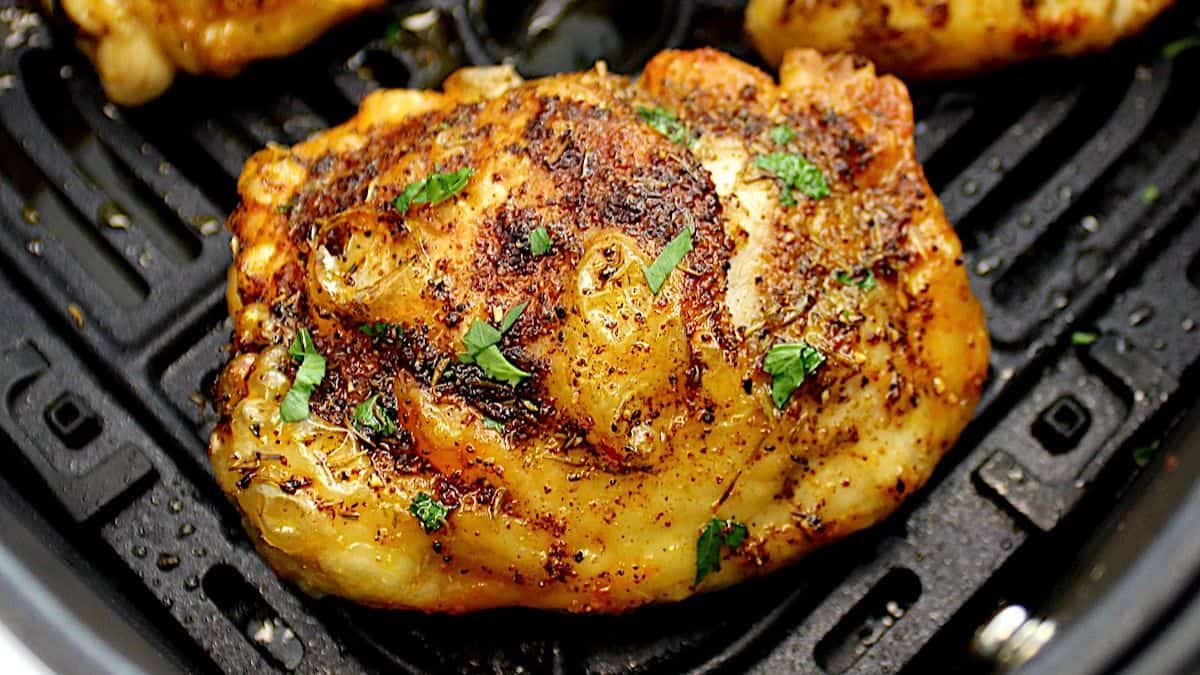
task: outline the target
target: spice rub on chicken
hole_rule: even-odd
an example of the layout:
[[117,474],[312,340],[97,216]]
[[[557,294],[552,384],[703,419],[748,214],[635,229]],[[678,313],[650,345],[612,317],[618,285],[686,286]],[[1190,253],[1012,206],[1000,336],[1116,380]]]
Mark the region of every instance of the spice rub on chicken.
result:
[[169,86],[179,68],[194,74],[234,75],[250,61],[286,55],[299,50],[334,25],[354,15],[383,5],[385,0],[62,0],[63,10],[80,28],[80,45],[94,63],[109,99],[124,105],[139,105],[160,96]]
[[275,147],[255,154],[238,183],[243,201],[228,223],[236,239],[227,300],[235,322],[232,355],[217,384],[219,423],[209,448],[217,481],[240,509],[258,549],[279,572],[312,593],[340,595],[369,605],[453,612],[514,605],[609,613],[719,588],[791,563],[806,553],[882,520],[923,483],[972,415],[985,375],[989,345],[980,308],[970,292],[957,239],[914,157],[910,100],[903,85],[857,60],[796,50],[784,60],[780,82],[719,51],[663,52],[633,81],[596,69],[526,82],[504,67],[461,70],[439,91],[384,91],[369,96],[353,120],[291,148]]
[[854,52],[874,60],[880,69],[910,78],[941,78],[962,76],[1025,60],[1051,56],[1072,56],[1106,49],[1118,41],[1138,33],[1160,13],[1173,4],[1171,0],[751,0],[746,13],[746,30],[766,60],[778,64],[789,49],[806,47],[828,52]]

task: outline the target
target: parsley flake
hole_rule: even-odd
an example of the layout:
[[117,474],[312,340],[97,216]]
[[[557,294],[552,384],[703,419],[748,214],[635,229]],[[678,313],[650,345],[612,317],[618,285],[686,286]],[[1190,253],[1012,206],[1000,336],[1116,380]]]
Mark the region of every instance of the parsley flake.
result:
[[353,421],[361,427],[381,436],[391,436],[395,434],[397,429],[394,421],[386,409],[379,405],[380,393],[374,393],[353,409]]
[[286,215],[290,215],[294,208],[294,204],[290,203],[287,203],[276,206],[276,210],[279,214]]
[[829,188],[825,176],[817,166],[799,154],[791,153],[774,153],[756,157],[755,166],[774,175],[782,183],[779,200],[785,207],[796,204],[792,191],[796,190],[813,199],[821,199],[829,195]]
[[695,584],[699,585],[704,578],[709,574],[720,570],[721,549],[722,545],[731,550],[736,550],[748,536],[748,529],[745,525],[732,520],[721,520],[714,517],[703,529],[697,541],[696,575]]
[[648,266],[642,266],[644,276],[654,295],[659,293],[666,280],[685,255],[693,249],[693,239],[691,229],[685,228],[668,243],[656,259]]
[[853,275],[840,270],[836,271],[834,275],[835,280],[846,285],[854,286],[864,291],[871,291],[876,285],[876,279],[871,268],[866,268],[863,272]]
[[1173,60],[1181,54],[1195,48],[1200,47],[1200,35],[1192,35],[1174,41],[1169,43],[1163,47],[1162,52],[1163,58],[1169,61]]
[[1082,346],[1090,345],[1097,341],[1098,335],[1094,333],[1077,331],[1073,333],[1072,332],[1071,341],[1073,345]]
[[462,340],[465,351],[457,355],[461,364],[477,364],[489,378],[515,386],[531,375],[515,366],[502,354],[497,346],[501,338],[515,323],[529,303],[525,302],[511,309],[504,315],[499,330],[484,321],[476,319]]
[[442,528],[450,511],[450,507],[425,493],[421,492],[414,498],[409,510],[417,519],[426,533],[433,532]]
[[359,325],[359,331],[368,336],[374,338],[387,336],[393,333],[397,335],[402,334],[403,330],[402,326],[385,322],[370,322]]
[[790,142],[795,138],[795,133],[788,125],[779,125],[772,128],[770,132],[770,136],[775,143],[781,145],[785,145]]
[[1133,450],[1133,460],[1136,466],[1141,467],[1148,465],[1158,448],[1158,441],[1146,446],[1142,446],[1138,447]]
[[496,345],[491,345],[482,351],[476,356],[474,361],[484,372],[489,378],[514,386],[520,384],[523,380],[531,376],[531,373],[522,370],[510,363]]
[[489,418],[483,418],[483,424],[484,428],[498,432],[503,433],[504,429],[504,425],[499,421]]
[[309,331],[302,327],[295,336],[288,352],[293,358],[302,360],[292,384],[282,401],[280,407],[280,416],[283,422],[296,422],[304,420],[309,416],[309,400],[313,391],[321,382],[325,373],[326,361],[317,351]]
[[644,121],[661,134],[665,136],[673,143],[690,148],[695,142],[695,137],[671,110],[660,106],[653,107],[637,106],[637,113]]
[[805,342],[796,343],[784,343],[773,346],[765,356],[763,370],[773,376],[771,390],[772,398],[777,408],[784,409],[793,391],[797,388],[824,363],[825,357],[820,351]]
[[1151,184],[1144,187],[1141,193],[1141,200],[1146,204],[1151,204],[1157,201],[1160,196],[1160,189],[1155,185]]
[[551,250],[551,240],[548,232],[545,227],[538,227],[529,234],[529,241],[530,251],[533,256],[539,256],[546,255]]
[[392,202],[393,206],[402,214],[406,214],[412,204],[427,204],[434,205],[449,199],[464,188],[475,171],[472,167],[465,167],[456,171],[443,173],[436,172],[419,181],[409,183],[400,194]]

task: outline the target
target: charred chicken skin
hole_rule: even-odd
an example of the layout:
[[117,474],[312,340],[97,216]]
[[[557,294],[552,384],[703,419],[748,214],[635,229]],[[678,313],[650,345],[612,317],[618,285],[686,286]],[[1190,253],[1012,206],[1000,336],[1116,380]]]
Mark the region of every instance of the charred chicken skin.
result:
[[94,63],[109,99],[124,105],[139,105],[160,96],[168,87],[179,69],[195,74],[234,75],[252,60],[289,55],[311,42],[330,27],[354,15],[384,4],[384,0],[62,0],[62,8],[80,29],[80,44]]
[[778,64],[790,48],[807,47],[829,53],[841,51],[858,53],[874,60],[880,69],[910,78],[942,78],[962,76],[1029,59],[1055,55],[1070,56],[1102,50],[1136,33],[1171,4],[1171,0],[751,0],[746,12],[746,28],[756,46],[768,61]]
[[883,519],[924,482],[972,415],[987,369],[988,337],[962,265],[960,245],[914,156],[912,111],[905,87],[861,60],[794,50],[784,59],[779,85],[759,70],[714,50],[660,53],[636,81],[595,69],[527,82],[505,67],[461,70],[439,92],[398,90],[373,93],[350,121],[291,148],[273,147],[253,156],[239,182],[242,202],[228,223],[235,237],[228,300],[235,325],[231,359],[217,382],[218,425],[209,447],[216,479],[239,508],[259,550],[280,573],[313,594],[333,594],[376,606],[452,612],[512,605],[613,613],[714,589],[767,572]]

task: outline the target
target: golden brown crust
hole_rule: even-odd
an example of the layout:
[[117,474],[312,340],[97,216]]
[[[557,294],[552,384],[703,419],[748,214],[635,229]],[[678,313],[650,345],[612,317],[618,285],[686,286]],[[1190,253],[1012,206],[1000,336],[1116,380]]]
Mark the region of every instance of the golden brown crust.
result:
[[383,5],[385,0],[62,0],[63,10],[81,28],[80,45],[95,63],[108,97],[119,104],[139,105],[159,96],[170,84],[178,68],[194,74],[234,75],[251,61],[291,54],[317,38],[325,30],[349,17]]
[[752,0],[746,12],[746,28],[756,46],[768,61],[779,64],[787,50],[804,46],[824,52],[854,52],[874,61],[882,70],[917,79],[962,76],[1020,61],[1055,55],[1071,56],[1104,49],[1137,32],[1173,3],[1167,0]]
[[[373,95],[354,119],[291,149],[271,148],[253,157],[238,184],[244,201],[228,223],[237,240],[230,294],[236,357],[220,378],[222,420],[210,447],[217,479],[242,510],[261,551],[279,570],[313,592],[341,594],[369,604],[449,611],[515,604],[586,611],[616,611],[718,587],[785,564],[817,546],[879,521],[924,480],[971,415],[986,370],[988,337],[961,265],[960,247],[914,157],[911,108],[903,85],[854,60],[796,52],[782,69],[782,84],[723,53],[703,50],[659,54],[636,83],[598,70],[522,83],[507,69],[468,69],[449,80],[445,93],[397,91]],[[456,359],[468,327],[527,301],[525,312],[498,346],[533,377],[513,388]],[[296,369],[282,349],[302,326],[310,329],[329,366],[307,422],[281,424],[277,407]],[[827,360],[779,412],[772,404],[762,357],[772,345],[803,340],[821,349]],[[753,157],[779,151],[804,154],[828,177],[831,195],[781,206],[778,181],[755,167]],[[750,540],[696,589],[696,535],[712,517],[734,518],[750,527]],[[412,180],[463,167],[476,171],[455,199],[398,213],[389,203]],[[694,230],[695,247],[654,296],[641,272],[684,227]],[[349,411],[373,392],[395,416],[401,431],[383,439],[353,431]],[[637,106],[666,106],[698,137],[690,147],[671,142],[640,119]],[[419,491],[455,506],[446,528],[426,535],[407,511]],[[836,281],[834,273],[870,270],[880,285],[868,291]],[[541,226],[551,234],[552,253],[533,257],[527,236]],[[403,327],[379,338],[363,335],[359,324],[382,321]],[[781,147],[769,131],[784,123],[796,138]]]

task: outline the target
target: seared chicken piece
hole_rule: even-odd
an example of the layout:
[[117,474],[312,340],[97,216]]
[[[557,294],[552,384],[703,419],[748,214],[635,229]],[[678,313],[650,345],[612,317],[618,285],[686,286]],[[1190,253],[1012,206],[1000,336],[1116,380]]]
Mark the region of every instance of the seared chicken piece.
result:
[[903,84],[854,59],[798,50],[787,55],[778,86],[762,72],[715,50],[661,53],[635,83],[597,68],[525,83],[507,67],[459,70],[443,92],[389,91],[372,94],[351,121],[291,148],[275,147],[253,156],[239,182],[242,203],[228,223],[236,238],[228,299],[234,322],[233,357],[218,381],[217,404],[222,418],[209,447],[217,481],[239,508],[260,551],[280,573],[314,594],[338,594],[369,605],[455,612],[511,605],[610,613],[721,587],[781,567],[818,547],[878,522],[923,483],[973,414],[987,368],[988,341],[981,311],[969,288],[958,241],[914,157],[912,109]]
[[252,60],[289,55],[312,41],[331,26],[351,16],[384,4],[385,0],[62,0],[63,9],[81,30],[80,45],[95,64],[108,97],[119,104],[138,105],[157,97],[168,88],[178,68],[194,74],[208,73],[230,77]]
[[1068,56],[1101,50],[1141,30],[1148,22],[1172,4],[1170,0],[751,0],[746,15],[746,27],[754,43],[767,60],[778,65],[789,48],[808,47],[825,52],[854,52],[874,60],[880,69],[911,78],[941,78],[965,75],[1032,58],[1054,55]]

